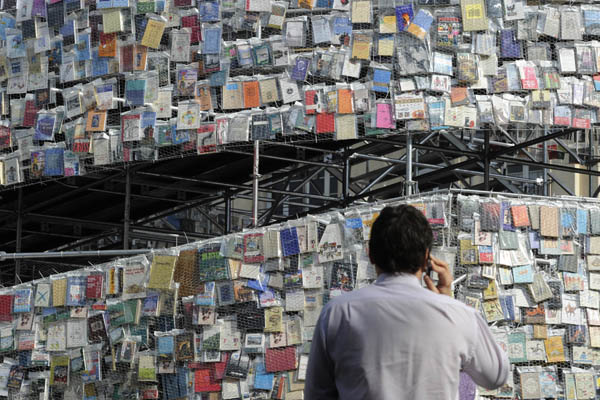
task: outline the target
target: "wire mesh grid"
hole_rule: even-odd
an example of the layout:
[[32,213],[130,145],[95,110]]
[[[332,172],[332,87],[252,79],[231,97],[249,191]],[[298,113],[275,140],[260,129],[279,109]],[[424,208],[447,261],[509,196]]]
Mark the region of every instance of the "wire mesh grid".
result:
[[[304,143],[361,138],[367,136],[436,131],[491,130],[493,140],[509,142],[496,128],[500,127],[517,139],[525,132],[572,128],[589,129],[596,121],[596,95],[593,77],[598,71],[594,5],[532,5],[517,1],[495,1],[472,8],[454,2],[398,4],[384,0],[349,3],[342,1],[293,2],[289,5],[208,1],[198,2],[78,2],[25,10],[25,15],[17,14],[16,2],[4,1],[6,25],[17,29],[4,32],[4,39],[20,41],[20,47],[6,52],[11,67],[3,97],[3,114],[11,126],[3,134],[3,183],[8,186],[120,167],[126,162],[154,161],[238,148],[253,140]],[[23,79],[25,68],[34,78]]]

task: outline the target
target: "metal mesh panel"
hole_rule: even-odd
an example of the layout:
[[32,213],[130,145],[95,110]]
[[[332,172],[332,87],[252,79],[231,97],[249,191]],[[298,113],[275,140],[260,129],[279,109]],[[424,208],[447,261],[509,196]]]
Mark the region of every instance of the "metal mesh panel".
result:
[[[17,29],[4,33],[4,39],[28,43],[8,51],[2,113],[10,129],[10,139],[2,141],[5,185],[33,183],[43,179],[121,167],[123,162],[166,159],[234,149],[252,140],[309,143],[445,129],[463,137],[462,130],[478,128],[477,136],[489,129],[492,140],[509,143],[563,128],[588,129],[595,123],[598,104],[592,78],[597,71],[593,6],[565,5],[539,6],[510,1],[470,4],[456,2],[404,4],[389,1],[348,3],[343,1],[293,2],[287,6],[257,3],[205,2],[85,2],[43,7],[26,2],[24,14],[17,15],[16,1],[5,1],[6,24]],[[123,139],[123,127],[132,123],[134,135]],[[32,76],[24,92],[22,78],[27,67]],[[166,91],[171,104],[155,99],[161,91]],[[187,110],[196,122],[186,125],[182,120]],[[134,118],[125,124],[126,115],[140,115],[141,123]],[[106,116],[95,113],[108,102]],[[112,97],[101,97],[112,84]],[[576,152],[587,154],[587,148],[577,148]],[[158,112],[155,122],[149,112]],[[66,119],[59,118],[63,106]]]

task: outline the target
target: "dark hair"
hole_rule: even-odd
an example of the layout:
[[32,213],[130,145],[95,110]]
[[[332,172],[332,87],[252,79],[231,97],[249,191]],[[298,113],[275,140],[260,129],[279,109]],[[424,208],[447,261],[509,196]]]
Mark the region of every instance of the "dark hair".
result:
[[433,235],[431,227],[422,212],[412,206],[406,205],[402,205],[395,207],[385,207],[373,224],[369,242],[369,255],[371,262],[384,272],[389,273],[416,273],[425,263],[426,252],[430,249],[433,241]]

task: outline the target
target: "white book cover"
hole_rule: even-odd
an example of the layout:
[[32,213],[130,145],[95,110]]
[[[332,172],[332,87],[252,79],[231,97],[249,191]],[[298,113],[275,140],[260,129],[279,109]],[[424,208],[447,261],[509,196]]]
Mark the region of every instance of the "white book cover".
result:
[[47,336],[47,340],[46,347],[48,351],[66,351],[66,324],[61,322],[53,324],[48,327]]
[[87,339],[87,319],[71,319],[66,322],[67,328],[67,340],[66,344],[68,348],[81,347],[87,346],[88,342]]
[[145,283],[147,278],[147,267],[141,262],[125,266],[123,268],[123,293],[122,297],[124,300],[136,298],[142,298],[146,297]]

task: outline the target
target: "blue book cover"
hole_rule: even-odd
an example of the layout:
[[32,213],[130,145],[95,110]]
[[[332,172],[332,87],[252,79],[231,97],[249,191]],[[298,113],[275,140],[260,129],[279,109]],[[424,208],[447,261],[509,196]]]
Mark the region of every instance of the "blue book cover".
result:
[[373,76],[373,83],[372,90],[376,92],[385,93],[389,93],[389,85],[391,78],[391,70],[382,69],[376,68],[378,69],[374,69]]
[[63,43],[62,40],[52,40],[52,45],[49,56],[49,63],[56,63],[53,65],[58,65],[62,64]]
[[77,36],[77,42],[74,48],[76,55],[76,61],[83,61],[91,59],[90,38],[90,34],[87,32],[80,32]]
[[412,4],[402,5],[395,7],[397,26],[399,32],[401,31],[405,31],[410,23],[414,16],[414,12]]
[[290,75],[291,79],[299,81],[305,81],[309,65],[311,60],[305,57],[296,57],[295,64]]
[[141,128],[145,138],[153,138],[155,129],[156,121],[156,112],[152,111],[143,111],[141,118]]
[[34,140],[50,141],[53,140],[54,132],[54,128],[56,120],[56,115],[45,113],[39,113],[37,119],[34,132]]
[[31,288],[25,288],[21,289],[17,289],[15,292],[13,304],[13,313],[22,313],[31,312],[32,308],[31,299],[32,301],[32,293],[33,293]]
[[291,227],[291,228],[280,230],[280,238],[283,256],[285,257],[300,254],[299,241],[296,227]]
[[519,42],[516,38],[515,31],[512,29],[502,29],[501,32],[501,57],[508,58],[521,58],[521,46]]
[[142,79],[131,79],[126,82],[126,86],[125,90],[126,94],[126,100],[128,105],[139,106],[143,106],[146,87],[146,80]]
[[316,8],[327,9],[331,9],[333,6],[333,0],[317,0]]
[[160,294],[156,292],[148,292],[146,297],[143,298],[142,309],[142,316],[156,316],[159,302]]
[[172,358],[174,351],[174,336],[161,336],[157,337],[157,349],[158,357]]
[[433,18],[431,14],[422,9],[420,9],[414,18],[411,22],[411,24],[413,24],[421,28],[424,32],[428,32],[430,28],[433,21]]
[[115,8],[126,8],[130,6],[129,0],[113,0],[112,3],[112,7]]
[[172,136],[173,140],[173,144],[181,144],[186,143],[190,141],[190,131],[185,129],[181,130],[177,130],[175,125],[172,129],[173,129]]
[[202,306],[216,306],[215,297],[215,282],[205,282],[203,292],[196,294],[195,299],[195,304]]
[[92,55],[93,53],[92,60],[92,76],[96,77],[106,75],[109,73],[109,58],[99,57],[97,49],[94,49]]
[[514,306],[513,296],[499,296],[499,301],[501,305],[503,313],[505,319],[509,321],[514,321],[515,319]]
[[[160,14],[161,13],[165,11],[166,3],[166,1],[164,0],[155,0],[155,12]],[[114,4],[114,1],[113,2]]]
[[223,69],[210,74],[209,77],[209,83],[210,87],[220,87],[225,86],[227,78],[229,75],[229,68],[225,68]]
[[222,32],[220,27],[211,27],[203,30],[203,45],[202,50],[203,54],[219,54],[221,49],[221,36]]
[[16,24],[16,21],[14,17],[7,13],[3,13],[0,17],[0,38],[1,40],[5,40],[7,39],[6,34],[6,29],[11,29],[15,28]]
[[87,287],[87,277],[83,276],[73,276],[67,278],[67,293],[66,306],[81,306],[85,304],[85,294]]
[[100,9],[109,8],[113,7],[112,0],[96,0],[96,9]]
[[187,396],[188,394],[188,386],[187,382],[188,372],[189,372],[188,368],[183,367],[179,367],[176,374],[177,378],[178,395],[176,396],[179,398],[183,398]]
[[588,210],[582,209],[577,209],[577,233],[580,234],[584,234],[584,235],[588,233]]
[[264,364],[261,362],[256,365],[255,370],[254,385],[254,389],[261,390],[265,390],[269,391],[273,389],[274,373],[267,373]]
[[252,289],[262,292],[269,290],[268,285],[270,277],[269,273],[264,273],[264,269],[261,265],[259,279],[257,280],[253,279],[249,279],[247,283],[247,286]]
[[73,20],[67,20],[64,25],[60,26],[59,32],[62,36],[64,46],[65,45],[71,45],[75,43],[75,21]]
[[352,24],[349,17],[343,16],[333,16],[332,26],[333,34],[336,35],[352,35]]
[[206,1],[199,2],[199,17],[200,21],[205,22],[216,22],[220,20],[220,6],[219,1],[210,0]]
[[64,167],[64,148],[50,148],[45,151],[44,176],[59,176],[63,175]]

